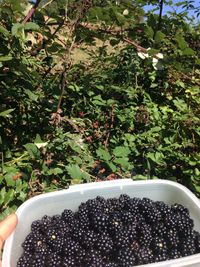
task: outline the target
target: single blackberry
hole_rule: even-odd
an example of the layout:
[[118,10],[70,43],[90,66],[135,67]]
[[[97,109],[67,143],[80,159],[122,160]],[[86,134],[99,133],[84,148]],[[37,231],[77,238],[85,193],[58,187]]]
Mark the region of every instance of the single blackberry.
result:
[[145,223],[140,223],[142,224],[137,227],[138,231],[138,234],[139,242],[141,246],[149,247],[153,239],[151,231],[151,226]]
[[85,249],[84,249],[82,246],[77,254],[74,254],[74,256],[77,266],[78,267],[84,266],[86,257],[87,257],[87,253]]
[[130,242],[131,242],[137,238],[137,229],[136,224],[132,223],[133,224],[124,227],[124,230],[127,234],[129,238]]
[[180,246],[178,248],[180,251],[182,255],[183,256],[187,256],[192,255],[196,253],[195,240],[192,238],[188,237],[184,239],[181,239],[180,242]]
[[121,194],[119,197],[119,204],[120,208],[124,210],[125,208],[126,210],[127,205],[130,201],[131,197],[126,194]]
[[46,260],[46,266],[49,267],[60,267],[62,262],[62,260],[61,256],[58,255],[58,254],[51,252],[47,255]]
[[100,232],[105,231],[107,229],[109,217],[107,214],[102,213],[98,214],[100,213],[96,213],[92,216],[91,221],[91,226],[95,231]]
[[155,204],[154,204],[157,209],[161,212],[162,218],[163,219],[167,216],[172,213],[171,207],[163,202],[161,201],[156,201]]
[[17,263],[17,266],[15,267],[31,267],[32,256],[33,258],[32,254],[24,253],[19,259]]
[[140,203],[138,199],[136,198],[131,198],[127,203],[126,201],[125,207],[124,207],[126,211],[130,212],[134,217],[139,214],[139,203]]
[[187,236],[189,232],[190,233],[191,233],[193,229],[194,225],[194,223],[192,219],[187,216],[181,215],[180,214],[176,216],[176,221],[177,227],[179,231],[182,234],[180,235],[184,235]]
[[157,236],[161,236],[159,237],[163,236],[167,235],[167,234],[169,231],[166,227],[164,223],[160,222],[159,224],[153,224],[152,227],[152,235],[153,237]]
[[46,232],[48,228],[50,228],[52,225],[52,217],[46,215],[44,216],[43,216],[40,222],[41,224],[41,230],[44,232]]
[[35,253],[34,252],[34,243],[35,235],[32,233],[30,233],[30,235],[29,233],[22,244],[22,246],[25,252]]
[[129,234],[125,229],[121,229],[123,230],[116,232],[115,236],[114,237],[114,243],[119,249],[120,247],[120,249],[129,247],[131,243],[131,239],[129,238]]
[[105,267],[119,267],[119,265],[115,262],[113,262],[109,261],[111,262],[106,262],[104,266]]
[[194,231],[194,240],[196,251],[196,253],[200,253],[200,233],[199,233],[196,231]]
[[169,255],[165,252],[161,252],[157,254],[155,254],[154,258],[154,262],[166,261],[170,259]]
[[103,254],[108,254],[112,251],[113,247],[113,242],[109,235],[105,233],[102,234],[98,236],[97,235],[97,240],[95,244],[97,249],[98,250]]
[[91,215],[91,216],[95,213],[101,213],[103,208],[102,207],[101,203],[99,202],[95,199],[91,199],[86,202],[87,208],[89,212]]
[[81,248],[78,242],[77,242],[69,237],[69,238],[66,239],[63,246],[63,253],[64,255],[69,257],[70,256],[74,257],[75,256],[78,254],[81,249]]
[[167,244],[164,238],[160,237],[155,237],[152,242],[151,245],[152,250],[156,253],[166,253],[168,249],[167,246]]
[[173,230],[168,231],[165,235],[165,239],[169,248],[171,249],[172,248],[177,248],[179,245],[179,239],[178,232]]
[[134,222],[134,216],[131,212],[127,211],[123,212],[121,214],[121,219],[124,225],[130,224]]
[[163,217],[164,223],[167,229],[170,230],[176,231],[177,227],[177,219],[175,215],[171,212],[169,213],[168,213]]
[[49,246],[53,251],[57,252],[61,252],[64,244],[64,236],[62,236],[60,232],[57,229],[51,228],[46,231],[46,241]]
[[120,202],[119,204],[119,199],[117,198],[110,198],[107,200],[107,204],[109,208],[110,212],[120,211],[121,209]]
[[131,250],[134,252],[135,252],[139,251],[140,247],[139,241],[137,240],[133,240],[130,245]]
[[31,225],[31,231],[36,233],[40,233],[41,231],[41,227],[42,225],[41,220],[35,220],[37,221],[33,221]]
[[100,257],[94,257],[87,266],[90,267],[104,267],[104,263],[102,258]]
[[90,229],[90,222],[89,218],[84,215],[84,217],[82,214],[78,214],[76,218],[77,222],[79,228],[85,230],[85,231]]
[[62,214],[61,217],[60,223],[61,222],[62,222],[62,226],[58,224],[58,225],[55,226],[55,228],[60,229],[58,228],[62,229],[61,228],[65,231],[67,231],[67,227],[68,228],[74,227],[73,226],[75,223],[75,216],[74,212],[71,211],[67,209],[65,209]]
[[175,203],[175,204],[171,206],[172,209],[175,213],[184,215],[189,216],[189,210],[187,208],[180,204]]
[[[83,266],[88,266],[86,267],[94,266],[94,267],[98,266],[98,267],[102,266],[103,267],[103,263],[101,255],[99,251],[92,249],[88,249],[83,263]],[[96,266],[95,265],[96,263]]]
[[84,229],[80,228],[78,224],[76,223],[71,229],[71,230],[70,234],[73,239],[79,242],[83,241],[82,240],[82,236],[84,235],[85,231]]
[[117,261],[119,263],[120,267],[127,267],[134,266],[136,263],[136,258],[134,254],[131,249],[125,248],[127,249],[120,250],[118,254]]
[[33,267],[45,267],[45,256],[40,254],[35,254],[32,260],[31,265]]
[[81,243],[84,247],[89,248],[93,247],[97,240],[97,235],[93,232],[95,231],[89,230],[87,231],[85,231],[82,236],[82,239],[80,241]]
[[76,267],[76,262],[75,258],[70,256],[71,257],[64,257],[62,262],[62,266],[65,267]]
[[61,216],[62,220],[63,220],[67,223],[68,223],[74,220],[74,212],[68,209],[66,209],[62,212]]
[[106,205],[106,199],[105,198],[101,196],[97,196],[96,199],[96,201],[102,205]]
[[172,249],[171,251],[170,249],[169,258],[172,259],[177,259],[181,257],[182,257],[181,252],[176,249]]
[[143,202],[140,206],[140,211],[143,217],[145,218],[146,222],[150,223],[151,224],[155,223],[161,220],[162,218],[161,212],[150,204],[148,203],[145,204],[145,206]]
[[150,248],[144,247],[142,248],[141,248],[136,252],[137,264],[143,264],[152,263],[154,261],[154,257],[153,252]]
[[121,219],[120,217],[120,213],[118,212],[114,212],[116,213],[111,213],[109,217],[108,228],[108,230],[111,235],[116,234],[116,232],[121,231],[122,227],[123,229],[123,224]]
[[153,200],[150,199],[146,197],[142,198],[142,202],[141,200],[142,205],[146,206],[147,205],[153,206],[154,203]]

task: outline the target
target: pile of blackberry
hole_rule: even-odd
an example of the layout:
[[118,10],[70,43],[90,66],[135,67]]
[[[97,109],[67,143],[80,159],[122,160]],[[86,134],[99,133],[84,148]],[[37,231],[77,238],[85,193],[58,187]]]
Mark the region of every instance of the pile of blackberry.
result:
[[17,267],[128,267],[173,259],[191,255],[196,253],[200,253],[200,234],[194,230],[194,226],[193,221],[190,217],[188,209],[178,203],[170,206],[160,201],[153,201],[147,198],[132,198],[124,194],[117,198],[113,198],[105,199],[99,196],[94,199],[90,199],[85,203],[81,204],[76,212],[67,209],[60,215],[56,215],[51,217],[45,216],[40,220],[34,221],[31,226],[31,231],[22,244],[23,249],[23,253],[17,263]]

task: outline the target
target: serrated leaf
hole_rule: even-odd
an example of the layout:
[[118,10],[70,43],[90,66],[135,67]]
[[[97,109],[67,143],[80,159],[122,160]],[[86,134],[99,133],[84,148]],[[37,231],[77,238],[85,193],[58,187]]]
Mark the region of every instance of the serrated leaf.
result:
[[18,37],[20,33],[21,33],[24,28],[24,25],[20,23],[15,23],[12,28],[11,31],[12,35]]
[[68,173],[71,177],[73,179],[78,179],[78,180],[82,179],[82,172],[79,166],[75,164],[72,164],[66,167]]
[[38,95],[35,94],[28,89],[26,89],[25,92],[28,96],[30,100],[37,101],[38,99]]
[[56,175],[64,173],[62,172],[64,171],[60,168],[56,167],[57,168],[52,168],[48,170],[48,175],[53,175],[51,174]]
[[130,150],[128,147],[120,146],[116,147],[113,151],[113,154],[117,157],[125,157],[129,155],[131,151]]
[[6,205],[11,201],[13,200],[15,192],[14,189],[10,189],[5,195],[4,200],[4,205]]
[[3,62],[12,60],[14,58],[10,55],[5,55],[7,56],[0,56],[0,62]]
[[16,109],[9,109],[7,110],[6,110],[0,113],[1,118],[2,117],[5,117],[10,116],[8,115]]
[[192,56],[195,55],[195,51],[192,49],[188,47],[189,48],[185,48],[182,52],[182,55],[188,56]]
[[111,158],[111,156],[108,151],[105,150],[101,148],[100,148],[96,150],[97,155],[101,158],[100,159],[107,161],[109,161]]
[[180,49],[182,50],[186,49],[188,45],[183,36],[179,34],[178,33],[175,37],[175,39],[177,42]]
[[152,28],[153,27],[147,26],[145,30],[146,35],[151,38],[153,38],[154,34],[154,32]]
[[40,156],[40,152],[35,144],[31,143],[28,143],[24,145],[24,146],[29,154],[32,158],[36,158]]
[[160,42],[164,39],[166,35],[160,31],[157,31],[154,39],[155,41],[155,42],[159,43]]
[[38,27],[40,26],[33,22],[27,22],[24,27],[26,31],[27,30],[30,30],[35,31],[39,30],[40,27]]
[[0,24],[0,33],[5,34],[3,35],[8,36],[10,34],[8,30],[2,26]]

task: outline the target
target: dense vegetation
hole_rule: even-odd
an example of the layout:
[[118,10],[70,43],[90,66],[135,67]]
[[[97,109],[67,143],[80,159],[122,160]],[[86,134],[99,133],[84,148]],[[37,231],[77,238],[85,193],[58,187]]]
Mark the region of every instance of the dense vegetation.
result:
[[[138,0],[133,3],[129,0],[114,1],[110,0],[84,0],[80,1],[72,0],[37,1],[32,9],[25,0],[5,0],[0,3],[0,157],[1,162],[0,179],[0,213],[2,217],[14,210],[29,197],[44,192],[67,188],[70,184],[126,177],[134,179],[168,179],[184,184],[198,195],[200,191],[200,154],[199,150],[200,138],[200,56],[200,28],[195,19],[189,17],[188,10],[193,8],[197,17],[199,10],[193,6],[193,1],[182,1],[176,5],[182,6],[182,13],[171,12],[163,15],[165,5],[174,5],[173,1],[148,1]],[[144,12],[146,3],[153,4],[158,12]]]

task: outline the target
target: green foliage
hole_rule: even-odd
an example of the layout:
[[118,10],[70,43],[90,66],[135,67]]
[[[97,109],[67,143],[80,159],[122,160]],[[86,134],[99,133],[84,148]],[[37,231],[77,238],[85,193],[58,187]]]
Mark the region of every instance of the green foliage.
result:
[[[6,1],[0,2],[0,15],[1,19],[0,32],[0,148],[0,213],[2,217],[14,210],[28,198],[41,193],[66,188],[71,184],[126,177],[134,179],[168,179],[182,183],[199,195],[200,161],[199,145],[200,141],[199,95],[200,91],[199,28],[192,20],[188,23],[188,13],[164,15],[158,29],[159,16],[151,12],[145,13],[142,7],[147,3],[155,5],[155,9],[159,8],[156,1],[115,1],[43,1],[28,23],[22,23],[27,13],[27,1]],[[191,1],[183,1],[178,4],[184,6]]]

